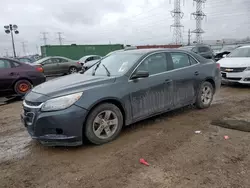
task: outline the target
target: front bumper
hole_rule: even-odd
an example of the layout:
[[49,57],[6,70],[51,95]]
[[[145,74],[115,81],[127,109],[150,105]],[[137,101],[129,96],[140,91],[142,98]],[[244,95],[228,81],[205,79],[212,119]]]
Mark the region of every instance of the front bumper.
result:
[[42,144],[50,146],[74,146],[81,145],[82,143],[83,124],[87,115],[87,110],[84,109],[73,104],[72,106],[64,110],[49,112],[42,112],[37,108],[30,108],[25,106],[23,107],[24,111],[21,115],[22,122],[27,129],[31,137],[41,142]]
[[222,72],[224,71],[221,72],[222,76],[222,83],[235,83],[246,84],[250,84],[250,71],[236,72],[231,73],[229,72]]

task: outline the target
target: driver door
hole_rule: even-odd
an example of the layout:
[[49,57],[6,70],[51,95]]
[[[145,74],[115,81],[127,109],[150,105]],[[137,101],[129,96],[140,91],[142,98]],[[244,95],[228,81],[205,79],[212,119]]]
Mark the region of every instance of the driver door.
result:
[[135,69],[134,73],[140,70],[149,72],[149,77],[145,78],[140,78],[133,80],[129,79],[129,87],[131,91],[130,95],[131,107],[132,111],[133,121],[136,121],[155,114],[169,110],[173,107],[173,103],[172,96],[173,86],[172,82],[167,73],[168,68],[167,63],[167,57],[165,52],[159,52],[151,55],[141,62],[141,64]]

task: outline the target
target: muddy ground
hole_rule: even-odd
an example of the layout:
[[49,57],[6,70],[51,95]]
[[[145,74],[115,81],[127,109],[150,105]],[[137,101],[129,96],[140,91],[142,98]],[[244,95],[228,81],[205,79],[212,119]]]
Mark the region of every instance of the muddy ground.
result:
[[[183,108],[136,124],[125,128],[119,138],[111,143],[100,146],[87,145],[75,148],[64,148],[44,147],[32,140],[20,122],[21,102],[16,102],[6,105],[0,106],[0,187],[35,187],[42,188],[47,187],[51,188],[82,187],[86,188],[95,187],[110,188],[114,187],[125,188],[165,188],[169,187],[186,188],[218,188],[250,188],[250,133],[218,127],[210,124],[212,120],[239,115],[250,110],[250,87],[228,86],[222,88],[216,96],[213,104],[209,109],[199,110],[189,107]],[[149,167],[139,164],[139,158],[144,158],[150,163]],[[198,129],[203,134],[194,134]],[[228,140],[223,139],[225,135],[229,136]]]

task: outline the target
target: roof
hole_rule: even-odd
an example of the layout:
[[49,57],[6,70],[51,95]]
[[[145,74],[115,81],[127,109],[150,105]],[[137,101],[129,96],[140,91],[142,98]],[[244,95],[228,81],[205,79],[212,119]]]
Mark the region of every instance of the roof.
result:
[[139,49],[124,51],[118,52],[116,53],[121,53],[136,54],[143,54],[141,55],[153,52],[160,52],[162,51],[167,52],[176,52],[174,51],[183,52],[187,52],[187,50],[176,48],[151,48],[147,49]]

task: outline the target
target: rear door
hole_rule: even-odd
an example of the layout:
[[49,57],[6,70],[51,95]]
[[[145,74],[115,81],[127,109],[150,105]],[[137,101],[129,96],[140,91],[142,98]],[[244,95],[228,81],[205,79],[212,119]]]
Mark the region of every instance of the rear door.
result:
[[43,63],[42,61],[43,70],[44,68],[44,73],[46,76],[58,74],[59,71],[57,70],[59,69],[58,66],[58,60],[55,58],[51,58],[47,60],[46,59]]
[[199,79],[199,65],[198,61],[197,61],[187,53],[181,52],[173,52],[169,53],[170,60],[169,61],[171,64],[168,66],[173,70],[169,71],[169,76],[172,78],[173,82],[173,86],[174,104],[175,108],[181,107],[189,104],[193,103],[194,100],[196,95],[196,91],[198,87]]
[[173,105],[172,100],[172,81],[168,77],[167,57],[165,52],[159,52],[149,56],[144,60],[141,63],[134,71],[135,72],[140,70],[149,72],[149,77],[145,78],[142,78],[134,80],[129,80],[129,89],[131,92],[130,96],[133,120],[136,121],[157,113],[171,109]]
[[19,76],[18,72],[17,72],[12,68],[12,64],[11,61],[4,59],[0,59],[0,91],[2,92],[12,90],[12,86],[15,81],[18,77]]
[[71,62],[67,59],[63,58],[58,58],[58,71],[59,73],[57,74],[61,74],[68,73],[70,65]]

